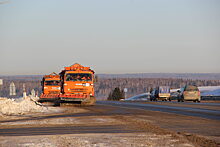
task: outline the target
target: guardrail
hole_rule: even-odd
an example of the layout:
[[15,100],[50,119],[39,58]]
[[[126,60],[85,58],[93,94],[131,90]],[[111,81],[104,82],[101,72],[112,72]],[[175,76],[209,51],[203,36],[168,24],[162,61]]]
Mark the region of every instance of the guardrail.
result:
[[220,100],[220,96],[201,96],[201,100]]

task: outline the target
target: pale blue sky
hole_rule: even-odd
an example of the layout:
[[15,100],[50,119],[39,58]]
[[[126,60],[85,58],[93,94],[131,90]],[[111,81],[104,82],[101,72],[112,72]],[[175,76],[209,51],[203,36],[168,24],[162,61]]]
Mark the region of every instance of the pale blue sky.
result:
[[177,73],[184,72],[200,73],[209,72],[220,72],[220,0],[10,0],[0,5],[0,75],[11,74],[45,74],[62,70],[64,66],[68,66],[76,62],[92,67],[98,73],[124,73],[173,72]]

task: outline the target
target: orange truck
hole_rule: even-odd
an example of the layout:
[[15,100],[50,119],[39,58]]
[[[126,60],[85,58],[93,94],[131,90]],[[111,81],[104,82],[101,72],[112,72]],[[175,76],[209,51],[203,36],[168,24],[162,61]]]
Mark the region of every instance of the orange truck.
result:
[[94,105],[96,101],[94,89],[94,80],[95,82],[94,74],[95,72],[88,67],[85,67],[77,63],[69,67],[65,67],[64,70],[62,70],[60,74],[53,73],[49,75],[45,75],[41,83],[42,83],[42,89],[43,93],[41,94],[39,102],[51,102],[57,105],[68,103],[75,103],[83,105]]
[[59,95],[61,91],[61,85],[60,87],[61,80],[60,82],[60,77],[59,75],[55,73],[51,73],[50,75],[45,75],[42,80],[41,84],[42,86],[42,93],[40,97],[40,102],[53,102],[59,100]]
[[61,82],[61,94],[59,95],[60,101],[60,103],[78,103],[84,105],[94,105],[96,101],[94,89],[94,81],[95,79],[94,74],[95,72],[88,67],[85,67],[77,63],[69,67],[65,67],[64,70],[62,70],[60,74]]

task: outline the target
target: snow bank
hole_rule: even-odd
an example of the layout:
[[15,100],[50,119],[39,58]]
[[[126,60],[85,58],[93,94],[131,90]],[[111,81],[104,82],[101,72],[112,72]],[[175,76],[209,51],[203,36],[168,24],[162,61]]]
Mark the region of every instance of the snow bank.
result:
[[22,98],[18,101],[14,99],[4,98],[0,97],[0,115],[22,115],[27,113],[38,112],[48,112],[48,110],[47,108],[42,106],[38,103],[37,104],[36,98],[30,97]]
[[219,89],[220,89],[220,86],[201,86],[203,87],[198,87],[201,92],[205,92],[212,91]]
[[204,92],[201,93],[202,96],[220,96],[220,89],[215,89],[215,90]]
[[125,101],[145,101],[149,99],[150,94],[148,93],[142,93],[144,94],[140,94],[129,98],[125,99]]

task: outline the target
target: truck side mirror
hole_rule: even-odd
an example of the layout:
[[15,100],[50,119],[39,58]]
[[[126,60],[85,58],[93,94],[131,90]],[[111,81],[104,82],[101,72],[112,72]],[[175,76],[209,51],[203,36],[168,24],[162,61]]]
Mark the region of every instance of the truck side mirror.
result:
[[98,76],[96,74],[94,77],[94,83],[97,82],[98,82]]

